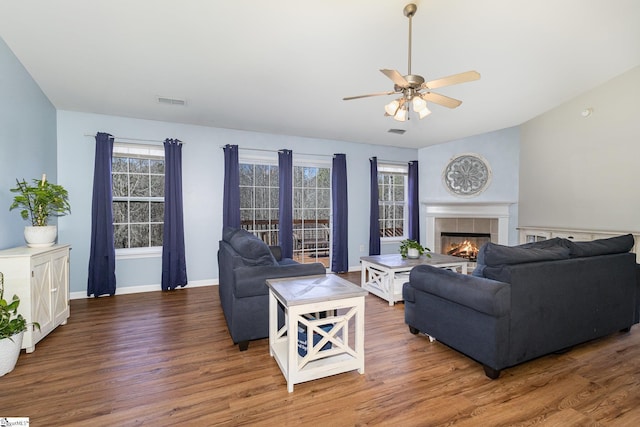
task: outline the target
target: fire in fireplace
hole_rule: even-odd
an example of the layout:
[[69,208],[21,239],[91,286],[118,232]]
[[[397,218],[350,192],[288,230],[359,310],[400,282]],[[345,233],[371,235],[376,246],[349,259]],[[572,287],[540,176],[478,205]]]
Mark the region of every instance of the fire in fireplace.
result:
[[441,232],[441,246],[443,254],[451,255],[465,258],[472,262],[476,261],[479,248],[485,243],[491,241],[491,235],[487,233],[452,232],[451,232]]

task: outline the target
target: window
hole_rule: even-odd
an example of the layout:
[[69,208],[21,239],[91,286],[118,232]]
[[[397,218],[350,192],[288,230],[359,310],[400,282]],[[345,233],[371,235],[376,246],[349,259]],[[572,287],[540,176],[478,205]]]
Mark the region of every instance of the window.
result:
[[278,208],[279,192],[279,169],[277,165],[267,164],[243,162],[239,163],[240,177],[240,211],[241,227],[257,235],[269,245],[278,245],[278,224],[279,212]]
[[115,143],[112,158],[112,179],[114,238],[116,250],[150,248],[162,247],[164,212],[164,178],[165,168],[163,147],[138,144]]
[[327,266],[329,265],[331,230],[331,168],[322,166],[294,166],[293,177],[293,210],[294,257],[301,262],[322,262]]
[[378,165],[379,212],[380,238],[405,238],[405,226],[407,219],[408,208],[407,207],[407,188],[408,172],[406,166],[392,165]]
[[[314,164],[306,165],[296,164],[293,169],[293,231],[294,259],[300,262],[322,262],[327,266],[329,265],[331,229],[331,194],[330,190],[331,168],[324,165]],[[279,171],[277,160],[244,158],[240,160],[240,207],[241,227],[257,235],[269,245],[279,245]]]

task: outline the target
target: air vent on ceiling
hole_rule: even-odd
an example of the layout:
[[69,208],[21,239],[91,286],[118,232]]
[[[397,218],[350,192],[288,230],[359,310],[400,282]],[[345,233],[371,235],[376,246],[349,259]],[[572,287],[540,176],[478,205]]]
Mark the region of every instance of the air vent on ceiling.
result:
[[405,133],[407,131],[403,129],[392,128],[387,131],[390,133],[397,134],[401,135]]
[[160,104],[183,106],[187,105],[185,100],[184,100],[165,97],[158,97],[157,99]]

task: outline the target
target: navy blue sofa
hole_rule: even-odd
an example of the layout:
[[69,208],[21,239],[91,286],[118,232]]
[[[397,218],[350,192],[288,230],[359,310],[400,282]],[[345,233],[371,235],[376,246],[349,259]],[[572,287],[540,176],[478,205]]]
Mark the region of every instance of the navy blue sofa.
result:
[[249,341],[268,337],[268,315],[269,309],[268,296],[269,292],[265,280],[271,278],[275,278],[326,274],[326,269],[322,263],[301,264],[289,258],[282,258],[279,247],[270,247],[255,235],[242,229],[224,227],[223,238],[219,244],[218,258],[219,272],[219,292],[221,303],[230,334],[234,343],[239,345],[240,352],[248,349]]
[[465,275],[426,265],[418,266],[411,271],[409,282],[404,284],[405,320],[413,334],[423,332],[482,364],[486,375],[492,379],[498,378],[502,369],[548,354],[564,351],[578,344],[619,331],[628,331],[639,319],[640,291],[635,254],[629,252],[635,243],[631,234],[588,242],[575,242],[558,238],[512,247],[488,243],[480,247],[478,266],[472,275]]

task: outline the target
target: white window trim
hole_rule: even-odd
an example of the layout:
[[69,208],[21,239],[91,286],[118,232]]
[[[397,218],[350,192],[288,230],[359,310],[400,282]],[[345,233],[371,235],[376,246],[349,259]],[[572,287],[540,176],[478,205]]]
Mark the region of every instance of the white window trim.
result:
[[160,158],[164,159],[164,148],[161,146],[146,144],[124,143],[115,141],[114,143],[112,156],[120,155],[124,157]]
[[249,154],[251,155],[240,155],[238,161],[239,164],[268,165],[274,166],[278,165],[277,153],[276,157],[272,156]]
[[388,164],[378,164],[378,173],[386,174],[395,173],[404,175],[404,200],[405,200],[403,212],[403,222],[404,224],[402,236],[382,237],[380,238],[381,244],[394,244],[402,241],[408,238],[407,230],[408,222],[408,165]]
[[331,159],[319,158],[313,158],[310,156],[300,155],[296,156],[294,152],[293,166],[311,167],[322,168],[327,168],[332,169],[332,163]]
[[[165,155],[164,146],[152,144],[143,144],[114,141],[112,157],[126,157],[133,158],[137,157],[146,158],[158,158],[165,159]],[[130,259],[157,258],[162,256],[162,246],[153,246],[155,247],[131,248],[119,248],[115,249],[116,260]],[[130,200],[129,198],[113,197],[111,198],[116,201],[121,200]],[[159,198],[153,198],[165,201],[165,197]]]
[[162,246],[154,246],[156,247],[134,248],[120,248],[115,250],[116,260],[129,259],[154,258],[162,257]]
[[407,174],[408,176],[408,165],[386,164],[382,164],[378,165],[378,173],[396,173]]

